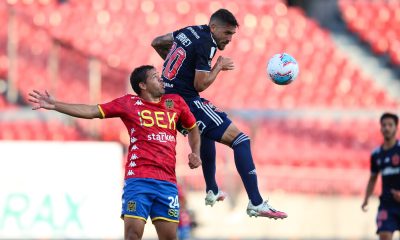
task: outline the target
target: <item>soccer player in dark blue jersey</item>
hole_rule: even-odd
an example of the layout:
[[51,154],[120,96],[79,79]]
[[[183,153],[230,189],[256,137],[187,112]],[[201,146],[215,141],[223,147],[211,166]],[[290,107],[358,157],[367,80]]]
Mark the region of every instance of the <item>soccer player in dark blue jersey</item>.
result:
[[366,192],[362,207],[363,212],[367,210],[368,201],[373,192],[379,173],[382,175],[382,192],[380,196],[380,203],[376,220],[378,229],[377,230],[380,240],[392,240],[394,231],[400,230],[400,141],[396,139],[396,135],[398,123],[399,120],[397,115],[390,113],[384,113],[380,119],[381,132],[383,136],[384,140],[383,144],[374,150],[371,156],[371,174],[366,188]]
[[226,194],[219,190],[215,179],[216,165],[215,142],[219,142],[231,147],[234,152],[235,163],[250,200],[247,209],[248,216],[259,216],[277,219],[287,217],[286,213],[274,209],[262,198],[258,188],[256,171],[251,152],[249,137],[240,131],[227,116],[227,114],[219,110],[209,101],[200,97],[199,93],[210,87],[220,72],[234,69],[233,61],[229,58],[220,56],[212,67],[211,62],[217,50],[224,50],[231,40],[239,25],[233,14],[225,9],[221,9],[212,14],[208,25],[190,26],[155,38],[152,42],[152,46],[165,61],[163,68],[162,76],[165,85],[166,93],[176,93],[183,97],[197,120],[197,124],[201,132],[201,153],[203,172],[206,183],[206,205],[214,205],[216,201],[222,201]]

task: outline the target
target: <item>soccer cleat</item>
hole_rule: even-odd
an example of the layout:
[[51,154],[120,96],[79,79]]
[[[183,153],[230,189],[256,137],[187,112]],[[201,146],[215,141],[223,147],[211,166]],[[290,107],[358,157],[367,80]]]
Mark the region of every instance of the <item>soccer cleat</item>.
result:
[[217,191],[219,192],[215,195],[212,190],[209,190],[205,198],[205,204],[206,206],[209,205],[212,207],[217,201],[223,201],[226,197],[227,196],[225,192],[221,191]]
[[287,214],[283,212],[273,209],[269,204],[268,206],[268,201],[264,201],[264,202],[257,206],[254,206],[250,201],[247,207],[247,213],[251,218],[252,216],[259,217],[257,216],[271,218],[276,220],[277,219],[282,219],[287,217]]

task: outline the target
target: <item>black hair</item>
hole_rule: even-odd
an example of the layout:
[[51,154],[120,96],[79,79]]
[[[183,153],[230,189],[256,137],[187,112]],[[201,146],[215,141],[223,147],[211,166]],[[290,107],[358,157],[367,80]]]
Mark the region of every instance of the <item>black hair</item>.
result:
[[145,81],[147,78],[147,72],[152,69],[154,69],[154,66],[148,65],[144,65],[134,69],[130,76],[130,80],[131,86],[135,93],[139,95],[141,93],[141,89],[139,86],[140,83]]
[[386,112],[386,113],[383,114],[380,118],[380,120],[381,124],[383,120],[389,118],[394,120],[396,126],[398,125],[399,117],[395,114]]
[[212,21],[217,21],[226,24],[230,26],[239,27],[239,25],[235,17],[229,10],[225,9],[219,9],[211,15],[210,19],[210,23]]

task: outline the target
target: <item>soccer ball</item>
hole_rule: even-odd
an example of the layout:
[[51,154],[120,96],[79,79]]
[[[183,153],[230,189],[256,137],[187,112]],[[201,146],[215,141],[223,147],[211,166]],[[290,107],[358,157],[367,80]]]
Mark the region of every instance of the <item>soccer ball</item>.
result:
[[269,60],[267,68],[267,71],[270,78],[273,82],[279,85],[286,85],[292,82],[298,75],[299,71],[299,67],[297,61],[290,55],[286,53],[281,53],[283,54],[276,54]]

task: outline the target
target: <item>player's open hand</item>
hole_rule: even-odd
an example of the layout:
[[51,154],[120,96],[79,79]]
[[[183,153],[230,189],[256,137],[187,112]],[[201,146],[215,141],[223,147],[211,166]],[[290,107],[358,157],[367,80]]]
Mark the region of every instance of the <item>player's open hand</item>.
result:
[[400,190],[391,189],[391,192],[395,200],[400,203]]
[[202,162],[199,156],[198,155],[194,153],[190,153],[188,156],[189,160],[189,164],[188,162],[190,168],[193,169],[198,167],[201,166]]
[[225,57],[219,56],[216,63],[217,65],[222,71],[233,70],[235,67],[232,59]]
[[28,100],[33,103],[34,103],[34,107],[31,109],[36,110],[42,108],[46,109],[51,110],[55,109],[55,100],[46,90],[45,93],[42,93],[36,90],[33,90],[30,94],[29,92],[29,96]]

